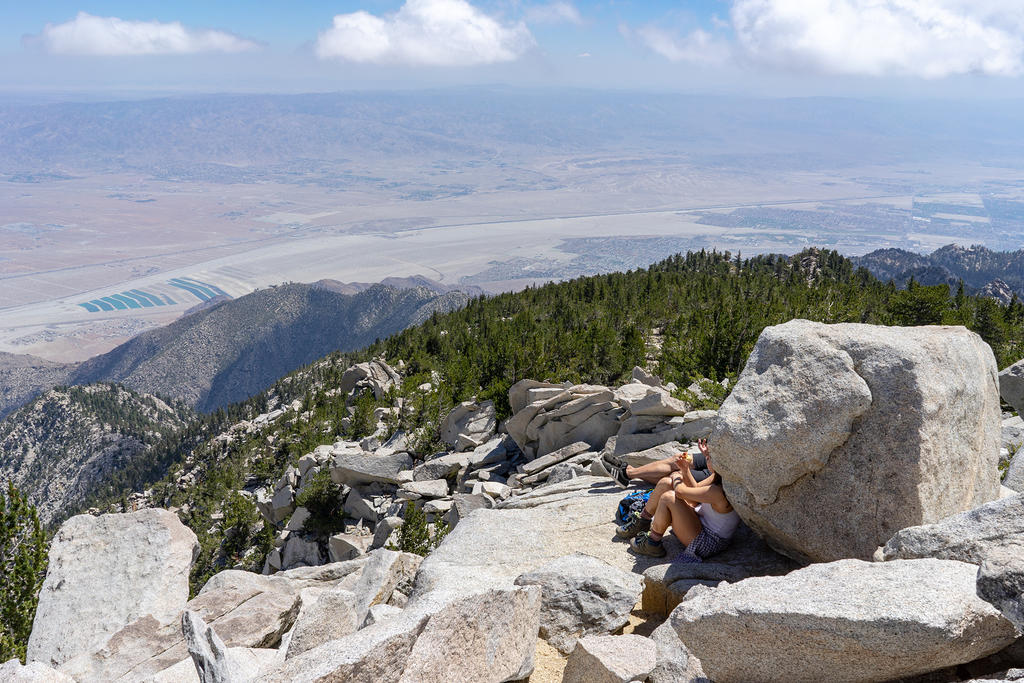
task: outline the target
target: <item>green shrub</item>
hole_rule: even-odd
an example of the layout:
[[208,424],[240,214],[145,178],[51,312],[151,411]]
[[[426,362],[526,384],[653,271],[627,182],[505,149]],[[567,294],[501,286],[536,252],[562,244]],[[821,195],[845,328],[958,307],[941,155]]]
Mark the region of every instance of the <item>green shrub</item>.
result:
[[329,469],[325,468],[315,474],[311,480],[296,498],[296,505],[307,509],[309,516],[304,523],[304,531],[324,537],[344,529],[343,516],[343,507],[340,487],[331,480]]
[[398,544],[393,549],[425,556],[439,545],[450,529],[446,523],[436,525],[432,534],[428,523],[426,514],[411,501],[406,503],[404,514],[404,522],[398,531]]

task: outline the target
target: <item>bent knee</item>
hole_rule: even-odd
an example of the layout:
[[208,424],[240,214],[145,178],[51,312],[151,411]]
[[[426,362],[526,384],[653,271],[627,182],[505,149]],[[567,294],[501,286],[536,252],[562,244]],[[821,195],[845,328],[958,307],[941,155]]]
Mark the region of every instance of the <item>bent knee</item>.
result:
[[676,496],[674,490],[670,490],[665,492],[661,496],[661,502],[668,504],[676,502]]

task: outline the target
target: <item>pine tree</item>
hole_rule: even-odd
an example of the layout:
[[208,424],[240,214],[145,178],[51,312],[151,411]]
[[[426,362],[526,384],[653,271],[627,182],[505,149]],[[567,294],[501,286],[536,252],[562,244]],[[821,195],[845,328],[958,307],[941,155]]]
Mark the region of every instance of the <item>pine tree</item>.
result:
[[6,496],[0,491],[0,662],[15,658],[24,661],[27,643],[31,630],[39,593],[47,566],[47,540],[38,518],[37,511],[10,481],[8,483]]

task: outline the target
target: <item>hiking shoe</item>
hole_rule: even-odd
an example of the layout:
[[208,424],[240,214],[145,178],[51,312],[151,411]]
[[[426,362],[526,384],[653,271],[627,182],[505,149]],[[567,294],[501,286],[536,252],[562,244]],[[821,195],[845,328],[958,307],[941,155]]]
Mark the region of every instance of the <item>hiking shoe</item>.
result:
[[663,545],[662,541],[653,541],[650,537],[648,532],[643,532],[630,541],[630,546],[633,551],[639,554],[655,557],[664,557],[667,553]]
[[632,538],[638,534],[650,530],[651,519],[646,519],[642,517],[641,513],[637,512],[630,515],[623,524],[616,529],[616,537],[625,539]]
[[626,466],[618,466],[605,464],[605,468],[608,470],[611,477],[621,488],[628,488],[630,485],[630,479],[626,473]]

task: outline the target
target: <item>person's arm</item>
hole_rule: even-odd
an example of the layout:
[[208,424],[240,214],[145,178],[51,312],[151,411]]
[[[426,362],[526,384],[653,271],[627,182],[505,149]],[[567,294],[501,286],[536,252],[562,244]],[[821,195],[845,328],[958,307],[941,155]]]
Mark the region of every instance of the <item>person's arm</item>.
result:
[[673,478],[673,488],[677,500],[684,502],[701,503],[706,502],[711,503],[720,499],[721,493],[715,485],[702,486],[698,485],[690,485],[680,482],[678,485]]

